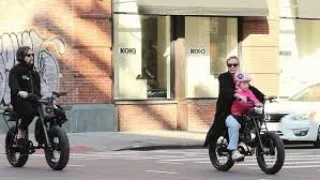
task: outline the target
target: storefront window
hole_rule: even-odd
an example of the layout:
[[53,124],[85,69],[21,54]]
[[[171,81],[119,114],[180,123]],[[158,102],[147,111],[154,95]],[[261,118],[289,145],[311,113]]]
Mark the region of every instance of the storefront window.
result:
[[210,98],[218,96],[218,83],[217,76],[227,70],[226,65],[226,58],[233,55],[238,55],[238,39],[237,20],[236,18],[214,17],[185,17],[186,54],[187,55],[186,62],[186,94],[187,98]]
[[170,80],[171,76],[170,67],[170,20],[169,16],[151,16],[133,15],[117,14],[115,16],[114,37],[114,52],[113,57],[115,68],[115,98],[121,100],[159,99],[171,99],[173,95],[170,89]]
[[289,18],[280,18],[280,42],[279,46],[280,50],[279,54],[280,70],[280,97],[289,97],[303,89],[307,88],[307,87],[320,82],[320,76],[315,76],[314,72],[318,72],[318,67],[320,67],[320,39],[318,30],[320,27],[320,20],[312,20]]

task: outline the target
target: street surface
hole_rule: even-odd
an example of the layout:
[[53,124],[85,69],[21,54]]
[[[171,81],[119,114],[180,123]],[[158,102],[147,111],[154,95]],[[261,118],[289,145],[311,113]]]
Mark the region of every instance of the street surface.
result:
[[286,160],[283,168],[277,175],[267,175],[262,172],[257,165],[255,157],[246,157],[246,162],[238,163],[228,172],[220,172],[214,169],[209,160],[207,149],[183,149],[181,150],[167,150],[145,151],[114,151],[94,153],[77,153],[71,154],[69,163],[65,170],[61,171],[53,171],[47,165],[43,154],[33,154],[27,163],[24,168],[12,168],[6,160],[5,154],[0,154],[0,180],[13,180],[17,179],[30,180],[38,179],[47,180],[67,179],[72,180],[103,180],[107,179],[114,180],[158,180],[194,180],[198,179],[231,180],[287,180],[302,179],[315,180],[319,179],[320,173],[320,149],[286,149]]

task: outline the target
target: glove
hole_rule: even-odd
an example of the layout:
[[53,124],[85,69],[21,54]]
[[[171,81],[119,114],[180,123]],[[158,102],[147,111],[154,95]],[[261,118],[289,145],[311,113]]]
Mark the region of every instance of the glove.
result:
[[234,94],[234,95],[236,98],[241,100],[242,102],[247,103],[247,97],[241,95],[237,93]]
[[19,91],[18,94],[19,96],[25,99],[28,97],[28,92],[24,91]]

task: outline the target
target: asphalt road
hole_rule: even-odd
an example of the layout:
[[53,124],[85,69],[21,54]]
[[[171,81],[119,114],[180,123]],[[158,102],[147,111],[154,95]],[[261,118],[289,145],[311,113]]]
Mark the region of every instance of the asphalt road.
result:
[[4,154],[0,154],[0,180],[13,180],[17,179],[30,180],[40,179],[45,180],[67,179],[72,180],[103,180],[107,179],[114,180],[179,180],[198,180],[203,179],[226,180],[270,180],[274,179],[281,180],[289,180],[302,179],[315,180],[319,179],[320,173],[320,149],[286,149],[286,160],[282,170],[277,175],[267,175],[262,172],[257,165],[255,157],[246,157],[246,162],[238,163],[228,172],[220,172],[214,169],[209,160],[207,149],[187,149],[182,150],[168,150],[146,151],[128,151],[108,152],[77,154],[71,154],[68,166],[62,171],[53,171],[47,165],[43,154],[33,154],[24,168],[14,168],[9,165]]

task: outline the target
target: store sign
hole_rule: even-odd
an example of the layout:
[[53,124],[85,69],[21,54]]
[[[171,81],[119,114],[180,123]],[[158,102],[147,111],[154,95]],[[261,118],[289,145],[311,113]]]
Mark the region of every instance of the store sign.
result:
[[136,48],[120,48],[120,50],[119,48],[120,54],[125,55],[135,55],[137,52]]
[[279,54],[281,56],[291,56],[292,54],[293,53],[289,50],[282,50],[284,51],[280,51]]
[[199,56],[199,55],[203,56],[207,54],[207,52],[206,48],[190,48],[189,50],[189,54],[195,56]]

